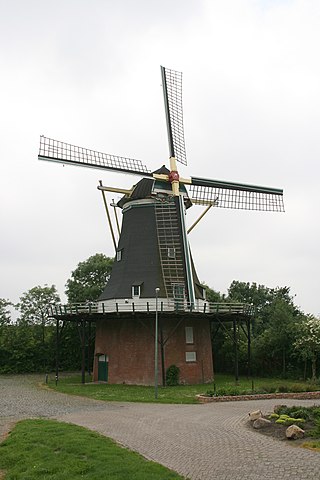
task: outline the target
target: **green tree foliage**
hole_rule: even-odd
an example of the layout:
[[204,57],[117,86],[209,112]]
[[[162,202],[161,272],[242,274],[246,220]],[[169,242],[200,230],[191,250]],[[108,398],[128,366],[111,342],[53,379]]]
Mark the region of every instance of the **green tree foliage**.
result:
[[20,314],[17,323],[16,328],[12,330],[10,337],[10,349],[12,361],[14,371],[20,371],[24,369],[27,371],[34,371],[40,368],[44,370],[51,364],[54,357],[54,328],[52,319],[48,316],[47,309],[48,305],[60,303],[60,298],[56,289],[55,285],[36,286],[21,295],[19,303],[15,306]]
[[[301,319],[301,315],[290,301],[279,296],[275,296],[271,304],[267,306],[265,313],[265,318],[264,329],[260,329],[259,334],[255,335],[253,344],[254,350],[254,358],[255,362],[264,364],[263,369],[271,374],[274,369],[284,377],[287,377],[288,362],[293,353],[293,344],[295,340],[296,332]],[[272,367],[269,372],[268,365]]]
[[[300,368],[294,358],[294,350],[293,346],[296,336],[296,332],[303,317],[302,312],[295,305],[289,287],[270,288],[254,283],[233,281],[229,287],[227,301],[252,304],[256,310],[251,323],[252,330],[251,343],[252,359],[251,363],[254,375],[281,375],[285,377],[291,372]],[[234,366],[235,352],[234,354],[233,328],[232,324],[225,324],[219,328],[213,338],[214,348],[215,365],[219,371],[231,372]],[[237,330],[239,349],[240,372],[247,373],[247,339],[244,329],[240,327]]]
[[206,295],[206,299],[208,302],[217,303],[225,301],[224,294],[223,296],[220,292],[216,291],[208,286],[207,284],[203,283],[202,284],[202,285],[205,289]]
[[9,307],[13,305],[10,301],[2,298],[0,298],[0,328],[3,326],[7,325],[10,323],[11,319],[11,313]]
[[9,307],[13,305],[10,301],[2,298],[0,298],[0,372],[1,370],[1,366],[5,364],[8,354],[8,340],[9,326],[11,322],[11,313]]
[[71,278],[67,280],[65,293],[66,293],[69,303],[84,303],[90,301],[96,301],[103,290],[110,276],[113,263],[113,259],[105,256],[104,254],[98,253],[79,263],[76,269],[71,274]]
[[303,323],[301,322],[299,330],[297,330],[297,337],[294,344],[294,347],[298,354],[298,355],[307,360],[311,360],[312,370],[312,381],[316,382],[317,374],[316,367],[317,359],[320,353],[320,319],[312,315],[308,315],[304,317]]
[[47,310],[48,305],[60,303],[60,298],[56,289],[55,285],[50,286],[46,285],[44,286],[35,286],[23,294],[20,298],[20,302],[16,306],[20,314],[18,322],[28,325],[46,325],[50,321],[48,317]]

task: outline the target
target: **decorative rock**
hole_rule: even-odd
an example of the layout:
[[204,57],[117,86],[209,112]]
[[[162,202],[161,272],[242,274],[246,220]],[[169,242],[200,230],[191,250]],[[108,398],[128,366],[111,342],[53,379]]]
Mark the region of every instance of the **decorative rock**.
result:
[[255,420],[253,424],[253,428],[258,429],[260,429],[268,427],[273,423],[270,420],[262,418],[259,418]]
[[250,421],[254,421],[262,417],[262,411],[260,410],[256,410],[258,411],[254,411],[249,413],[249,417]]
[[292,425],[288,427],[286,431],[286,436],[288,439],[292,439],[294,440],[298,439],[303,438],[305,431],[296,425]]

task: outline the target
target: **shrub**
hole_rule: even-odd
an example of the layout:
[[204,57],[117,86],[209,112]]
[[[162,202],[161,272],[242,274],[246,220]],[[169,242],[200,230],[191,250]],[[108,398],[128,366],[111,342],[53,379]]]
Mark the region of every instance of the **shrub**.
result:
[[280,385],[277,387],[277,391],[280,393],[284,393],[289,391],[289,389],[288,385],[282,384],[284,385]]
[[303,392],[308,390],[305,385],[301,384],[294,384],[290,387],[290,391],[293,393],[296,393]]
[[216,391],[217,396],[224,396],[228,395],[228,391],[224,388],[221,388],[217,389],[217,393]]
[[287,412],[288,408],[286,405],[278,405],[274,407],[274,413],[276,413],[280,415]]
[[275,413],[273,413],[269,415],[269,419],[278,419],[279,417],[279,415]]
[[204,394],[207,396],[211,397],[215,396],[215,392],[211,390],[206,390],[208,391]]
[[231,387],[227,389],[227,391],[226,395],[232,396],[236,396],[240,395],[240,391],[239,388],[235,387]]
[[276,387],[271,385],[261,385],[259,388],[259,392],[264,393],[275,393],[276,391]]
[[320,419],[316,419],[315,422],[315,428],[310,431],[310,435],[314,437],[320,437]]
[[170,365],[166,371],[166,385],[169,386],[175,386],[179,385],[180,368],[175,365]]

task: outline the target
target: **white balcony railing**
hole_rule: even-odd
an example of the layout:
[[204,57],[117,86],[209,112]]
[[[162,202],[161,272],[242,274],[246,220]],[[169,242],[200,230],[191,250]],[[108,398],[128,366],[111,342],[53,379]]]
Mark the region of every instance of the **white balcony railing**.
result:
[[[82,304],[67,304],[49,305],[47,308],[47,314],[51,317],[71,315],[92,315],[96,314],[100,315],[112,313],[134,313],[143,312],[148,313],[156,311],[156,302],[154,298],[147,301],[143,301],[139,298],[137,302],[131,299],[122,301],[110,300],[103,302],[90,302]],[[189,313],[216,314],[227,315],[225,314],[253,315],[254,309],[252,305],[237,303],[215,303],[200,301],[191,307],[187,302],[179,301],[175,301],[171,299],[158,299],[158,312],[182,312]]]

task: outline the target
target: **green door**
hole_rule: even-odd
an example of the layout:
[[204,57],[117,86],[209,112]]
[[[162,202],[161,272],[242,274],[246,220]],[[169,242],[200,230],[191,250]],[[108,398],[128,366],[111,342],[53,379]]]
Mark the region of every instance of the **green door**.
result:
[[104,354],[98,356],[98,381],[102,381],[107,382],[108,380],[108,356]]

